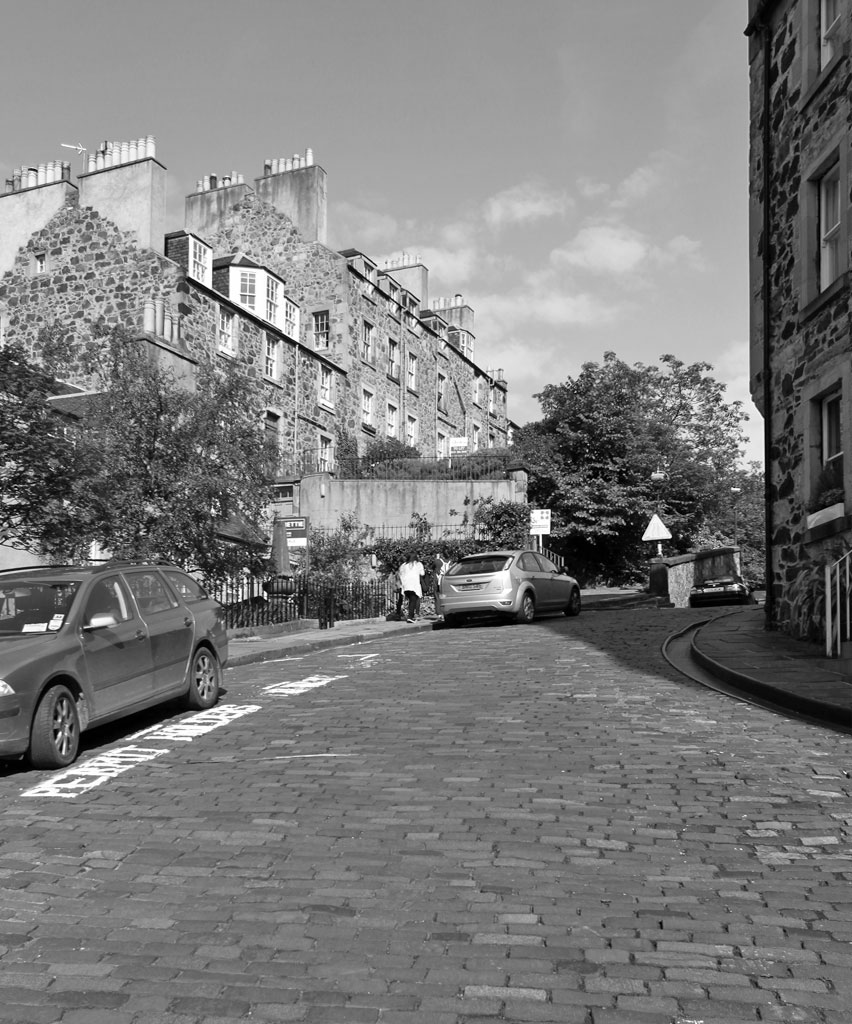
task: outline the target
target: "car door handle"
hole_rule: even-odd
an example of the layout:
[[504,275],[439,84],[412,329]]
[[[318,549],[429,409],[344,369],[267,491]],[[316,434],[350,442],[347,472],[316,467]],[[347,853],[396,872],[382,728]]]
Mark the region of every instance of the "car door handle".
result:
[[186,627],[192,627],[193,623],[193,619],[187,616],[184,620],[184,623]]
[[135,634],[135,638],[139,641],[143,641],[147,639],[147,635],[144,630],[138,629]]

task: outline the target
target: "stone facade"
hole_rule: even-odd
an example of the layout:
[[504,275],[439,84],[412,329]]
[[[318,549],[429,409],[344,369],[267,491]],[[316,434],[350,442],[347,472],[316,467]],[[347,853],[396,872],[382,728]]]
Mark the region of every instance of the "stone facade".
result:
[[[185,228],[158,235],[165,207],[165,169],[153,155],[113,164],[101,159],[73,184],[67,177],[34,185],[8,182],[0,201],[0,337],[20,339],[36,354],[44,328],[66,336],[74,351],[66,370],[67,381],[86,387],[85,357],[103,325],[123,325],[154,346],[189,377],[199,361],[216,361],[256,381],[257,412],[279,439],[282,474],[325,468],[342,435],[362,453],[372,441],[390,436],[415,445],[425,457],[448,454],[451,439],[467,438],[468,449],[505,446],[508,440],[507,389],[501,373],[479,368],[472,359],[472,310],[463,333],[400,280],[427,290],[428,272],[399,266],[399,280],[356,250],[332,251],[325,243],[325,171],[311,162],[268,162],[253,188],[238,176],[199,180],[199,190],[186,198]],[[257,274],[256,306],[249,308],[238,284],[242,270]],[[278,312],[271,321],[264,290],[268,285],[275,293]],[[469,352],[458,347],[461,338],[470,339]]]
[[[750,124],[750,216],[751,392],[766,421],[768,490],[767,515],[771,552],[767,563],[768,607],[775,622],[783,625],[792,619],[789,597],[800,574],[849,547],[852,531],[852,346],[850,342],[850,145],[852,125],[850,61],[850,5],[819,0],[751,0],[748,25],[751,95]],[[833,514],[816,515],[830,505]]]

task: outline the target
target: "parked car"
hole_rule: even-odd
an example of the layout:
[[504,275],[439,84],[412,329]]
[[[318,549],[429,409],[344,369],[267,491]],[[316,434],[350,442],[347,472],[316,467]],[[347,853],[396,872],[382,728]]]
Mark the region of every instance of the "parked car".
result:
[[111,562],[96,566],[41,567],[0,571],[0,759],[27,755],[34,768],[59,768],[71,764],[77,756],[81,732],[173,698],[182,698],[187,708],[206,709],[217,703],[222,669],[227,661],[227,636],[221,607],[193,578],[175,566]]
[[494,615],[508,616],[521,623],[530,623],[538,612],[561,611],[568,615],[578,615],[581,609],[580,587],[577,581],[539,552],[522,549],[484,552],[465,556],[451,566],[441,579],[437,595],[437,611],[443,615],[445,625],[452,627],[468,617]]
[[692,587],[690,593],[689,603],[691,607],[731,604],[754,604],[755,600],[750,588],[740,575],[733,574],[725,576],[706,580]]

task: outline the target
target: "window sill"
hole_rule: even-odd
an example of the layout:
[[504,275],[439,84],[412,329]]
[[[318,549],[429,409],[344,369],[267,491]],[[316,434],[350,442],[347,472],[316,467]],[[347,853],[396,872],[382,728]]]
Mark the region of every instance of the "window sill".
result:
[[222,357],[230,361],[235,361],[237,358],[237,353],[221,347],[217,349],[217,354]]
[[[825,540],[852,529],[852,516],[842,514],[837,517],[820,523],[806,529],[803,538],[804,543],[813,543]],[[808,521],[813,517],[809,516]]]
[[263,382],[271,384],[279,388],[283,387],[283,384],[280,378],[272,377],[265,374],[263,376]]
[[376,427],[370,424],[364,423],[362,421],[361,427],[362,431],[372,435],[376,435],[377,431]]
[[820,292],[804,306],[800,308],[800,317],[803,322],[809,319],[833,301],[848,288],[849,270],[840,274],[827,288]]
[[412,388],[411,386],[407,386],[406,390],[410,394],[416,396],[414,397],[419,397],[419,393],[416,388]]
[[388,371],[387,376],[388,380],[389,380],[395,384],[399,384],[399,378],[398,374],[394,374]]
[[334,403],[321,398],[318,401],[318,405],[322,408],[329,411],[334,411],[335,407]]

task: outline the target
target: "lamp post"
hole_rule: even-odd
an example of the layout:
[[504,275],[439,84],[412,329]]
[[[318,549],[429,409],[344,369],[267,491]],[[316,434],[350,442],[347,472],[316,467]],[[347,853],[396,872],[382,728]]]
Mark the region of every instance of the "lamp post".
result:
[[731,486],[730,488],[730,492],[732,496],[732,504],[734,516],[734,546],[738,548],[738,497],[742,491],[741,487]]

